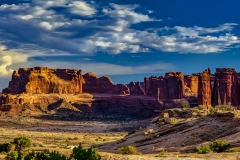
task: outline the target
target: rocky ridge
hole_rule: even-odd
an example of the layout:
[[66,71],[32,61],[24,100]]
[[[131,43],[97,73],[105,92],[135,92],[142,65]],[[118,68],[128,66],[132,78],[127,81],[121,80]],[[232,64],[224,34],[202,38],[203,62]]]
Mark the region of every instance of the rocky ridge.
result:
[[223,110],[220,108],[216,110],[208,110],[203,108],[183,109],[174,109],[166,110],[157,117],[152,120],[152,123],[144,128],[130,132],[125,138],[117,142],[106,144],[100,147],[102,151],[109,150],[115,154],[120,147],[131,145],[136,146],[140,152],[147,154],[157,153],[161,151],[191,153],[196,151],[196,147],[201,146],[209,145],[213,140],[217,139],[221,139],[225,140],[233,147],[240,148],[240,112],[230,107],[226,110]]

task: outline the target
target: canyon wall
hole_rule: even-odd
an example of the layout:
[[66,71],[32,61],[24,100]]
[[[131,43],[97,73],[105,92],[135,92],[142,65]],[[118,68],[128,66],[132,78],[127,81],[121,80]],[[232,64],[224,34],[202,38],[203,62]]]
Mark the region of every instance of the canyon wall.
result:
[[130,95],[145,95],[145,93],[141,87],[140,84],[140,82],[132,82],[129,84],[130,88]]
[[216,69],[215,78],[213,92],[213,105],[231,105],[231,104],[235,106],[239,105],[239,88],[238,75],[235,70],[236,69],[230,68],[218,68]]
[[188,92],[193,93],[197,93],[198,91],[198,76],[196,75],[186,75],[185,77],[184,75],[184,78],[185,86],[190,89],[189,90]]
[[45,67],[35,67],[33,68],[21,68],[17,71],[13,71],[11,82],[10,80],[8,88],[3,89],[2,94],[19,94],[23,93],[30,94],[48,94],[52,93],[67,94],[79,94],[83,92],[90,93],[95,93],[118,94],[129,94],[129,90],[126,85],[120,84],[115,85],[110,78],[105,76],[99,78],[92,73],[88,73],[82,76],[82,70],[58,69],[53,69]]
[[36,67],[32,68],[21,68],[17,71],[13,71],[11,82],[10,80],[8,88],[3,89],[2,93],[8,94],[7,93],[17,94],[24,93],[30,94],[51,93],[64,93],[68,94],[75,93],[82,93],[82,79],[81,70],[58,69],[53,69],[45,67]]
[[146,78],[144,79],[145,87],[145,91],[146,95],[151,96],[153,96],[160,100],[167,99],[182,99],[184,95],[185,91],[184,82],[184,75],[180,72],[170,72],[165,74],[165,77],[159,76],[161,77],[154,77]]
[[[35,95],[39,98],[34,98],[41,103],[48,104],[55,103],[56,99],[52,100],[50,97],[48,101],[46,98],[42,99],[40,95],[43,94],[74,94],[72,95],[87,93],[93,94],[97,93],[107,97],[111,95],[118,95],[125,96],[132,95],[142,97],[149,97],[160,103],[170,100],[182,99],[184,98],[191,102],[191,105],[202,105],[208,108],[212,106],[221,105],[229,105],[238,106],[240,103],[240,93],[239,74],[232,68],[217,68],[215,74],[211,75],[210,68],[201,73],[185,76],[180,72],[167,72],[164,77],[162,76],[156,77],[155,75],[148,78],[144,78],[144,90],[140,87],[140,82],[132,82],[129,84],[129,88],[124,84],[114,84],[110,78],[105,76],[99,77],[90,72],[82,76],[82,70],[58,69],[53,69],[45,67],[36,67],[32,68],[21,68],[17,71],[14,71],[10,82],[8,88],[3,89],[2,94],[0,97],[0,104],[18,104],[18,105],[30,103],[35,103],[27,98],[30,95]],[[12,99],[11,94],[27,95],[26,97],[21,99]]]
[[115,85],[110,78],[105,76],[98,78],[98,76],[94,75],[94,74],[90,72],[83,75],[83,92],[88,93],[98,93],[115,94],[119,94],[128,95],[129,93],[129,89],[126,85],[122,84],[117,84]]

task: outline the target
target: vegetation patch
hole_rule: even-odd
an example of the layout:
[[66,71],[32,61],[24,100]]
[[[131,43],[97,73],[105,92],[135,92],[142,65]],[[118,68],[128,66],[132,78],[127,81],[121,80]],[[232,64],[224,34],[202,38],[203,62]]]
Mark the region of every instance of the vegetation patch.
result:
[[203,154],[210,153],[211,151],[219,153],[224,152],[238,152],[238,149],[236,148],[231,148],[230,144],[229,144],[224,140],[215,140],[208,146],[202,146],[197,148],[197,153],[199,154]]
[[210,147],[211,146],[202,146],[197,148],[197,153],[200,154],[206,154],[211,152],[212,151]]
[[133,155],[137,155],[141,154],[137,149],[135,146],[129,146],[131,145],[124,147],[122,147],[120,148],[118,153],[121,154]]

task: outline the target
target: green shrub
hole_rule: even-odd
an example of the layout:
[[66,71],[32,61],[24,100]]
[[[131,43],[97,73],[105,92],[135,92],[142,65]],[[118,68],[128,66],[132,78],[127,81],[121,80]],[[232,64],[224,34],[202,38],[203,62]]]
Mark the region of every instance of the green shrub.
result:
[[220,153],[221,152],[225,152],[230,149],[230,144],[227,144],[225,140],[214,140],[210,146],[213,151]]
[[164,157],[168,156],[168,152],[166,151],[160,151],[157,156],[158,157]]
[[239,152],[237,148],[231,148],[227,150],[225,151],[227,152]]
[[17,137],[19,138],[15,138],[12,143],[13,144],[15,145],[15,151],[19,152],[23,152],[24,150],[24,149],[32,147],[31,146],[31,140],[27,137]]
[[217,112],[219,110],[216,108],[212,108],[214,107],[210,108],[210,113],[212,114]]
[[2,143],[4,144],[0,144],[0,152],[6,152],[6,153],[10,152],[12,148],[12,144],[10,143]]
[[127,146],[125,147],[121,147],[119,151],[119,154],[129,154],[138,155],[141,153],[139,152],[138,152],[136,147],[132,146]]
[[197,148],[197,153],[200,154],[206,154],[210,152],[211,152],[211,150],[210,146],[202,146]]
[[220,110],[225,111],[227,111],[228,110],[226,106],[222,106],[221,105]]
[[80,143],[78,147],[74,147],[73,150],[72,154],[70,155],[70,159],[73,160],[100,160],[101,158],[101,157],[97,151],[96,151],[94,146],[90,147],[91,148],[86,148],[82,147],[82,146]]
[[186,108],[187,110],[188,106],[187,104],[183,104],[181,107],[181,109],[185,110]]
[[63,155],[56,151],[52,151],[50,152],[49,150],[45,150],[41,152],[35,152],[33,151],[27,154],[24,158],[24,160],[65,160],[67,159],[65,155]]
[[74,137],[74,140],[78,140],[79,138],[78,137]]
[[6,157],[4,158],[7,160],[21,160],[21,156],[19,156],[19,153],[15,151],[8,153]]

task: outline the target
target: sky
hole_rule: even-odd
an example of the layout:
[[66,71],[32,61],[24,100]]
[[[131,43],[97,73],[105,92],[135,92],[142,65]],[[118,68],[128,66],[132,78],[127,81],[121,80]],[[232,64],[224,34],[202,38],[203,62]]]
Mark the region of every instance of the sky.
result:
[[143,81],[144,77],[164,75],[165,72],[176,71],[180,71],[184,74],[189,74],[201,72],[209,67],[214,74],[216,68],[230,67],[240,71],[240,23],[239,12],[240,0],[234,0],[229,1],[223,0],[125,0],[0,0],[0,89],[7,87],[13,71],[22,68],[41,66],[46,66],[52,68],[58,68],[81,69],[83,73],[92,72],[99,76],[110,76],[114,83],[123,83],[127,84],[131,81]]

